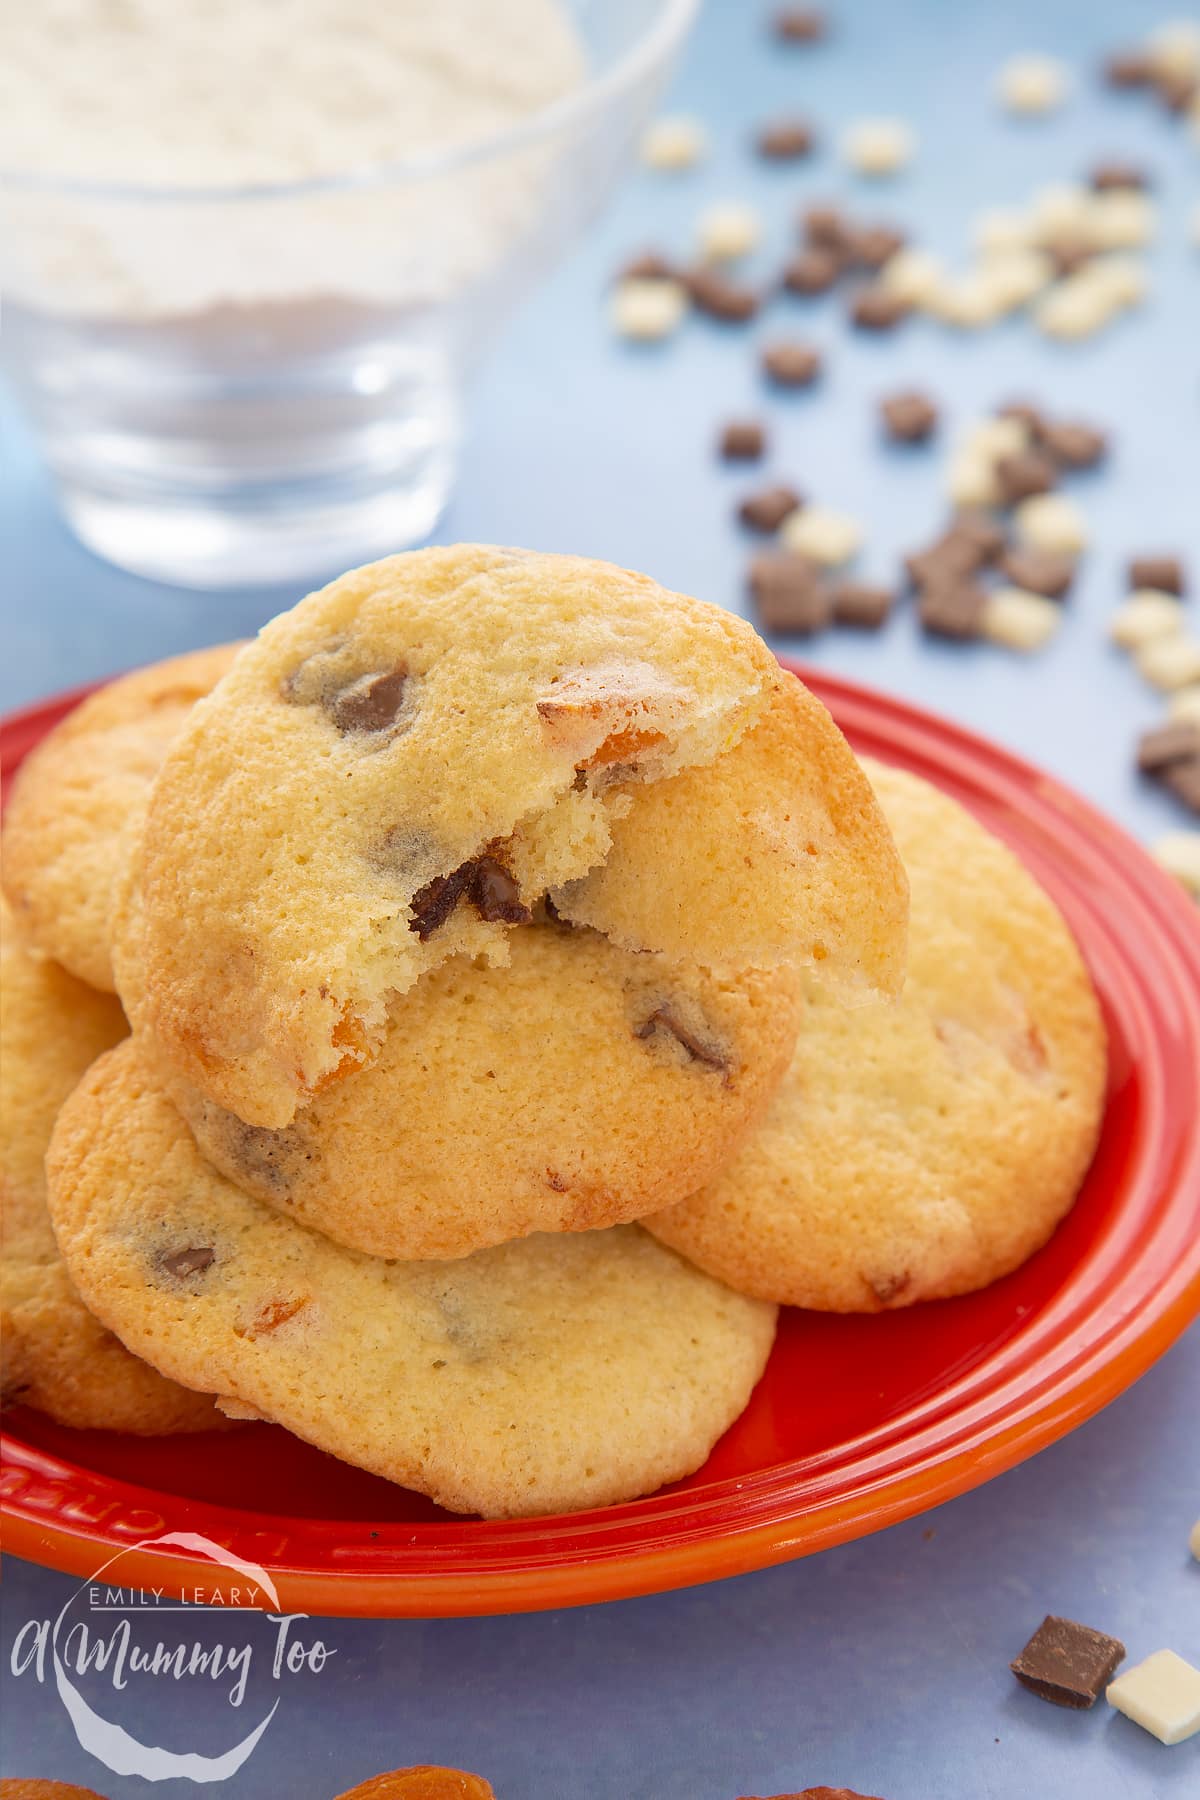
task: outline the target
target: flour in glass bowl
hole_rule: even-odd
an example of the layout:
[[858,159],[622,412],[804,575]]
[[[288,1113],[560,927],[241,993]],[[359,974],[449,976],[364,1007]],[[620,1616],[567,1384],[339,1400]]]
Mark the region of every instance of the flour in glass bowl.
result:
[[[586,76],[582,48],[563,0],[147,0],[0,0],[0,171],[10,178],[4,196],[5,284],[10,297],[47,311],[117,319],[180,317],[211,308],[299,300],[333,292],[363,303],[416,305],[443,301],[493,263],[535,220],[554,155],[543,145],[481,158],[421,181],[372,179],[365,185],[247,202],[210,191],[278,186],[377,171],[398,160],[455,150],[508,130],[579,87]],[[54,183],[110,183],[134,194],[96,197]]]

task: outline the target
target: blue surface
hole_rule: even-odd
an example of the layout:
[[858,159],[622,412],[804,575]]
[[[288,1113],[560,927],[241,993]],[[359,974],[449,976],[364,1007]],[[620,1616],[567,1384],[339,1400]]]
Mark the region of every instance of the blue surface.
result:
[[[869,524],[864,570],[885,575],[941,518],[938,451],[885,452],[873,418],[877,394],[912,383],[930,387],[953,429],[1019,392],[1115,428],[1116,450],[1107,470],[1068,483],[1090,519],[1093,546],[1058,641],[1036,660],[926,643],[903,615],[878,638],[830,635],[803,652],[814,662],[917,700],[992,735],[1073,783],[1146,840],[1185,817],[1130,773],[1132,739],[1162,708],[1102,635],[1130,551],[1177,548],[1200,579],[1197,377],[1200,372],[1200,255],[1185,245],[1185,208],[1196,202],[1200,161],[1183,132],[1143,99],[1110,97],[1089,76],[1100,53],[1143,30],[1154,14],[1140,3],[843,4],[836,42],[816,51],[776,52],[761,31],[762,5],[710,0],[672,103],[707,118],[716,152],[703,168],[679,177],[636,176],[615,211],[512,329],[479,390],[458,492],[441,534],[601,554],[738,609],[747,544],[730,520],[733,498],[760,477],[719,466],[711,451],[719,422],[744,412],[768,417],[775,448],[768,468]],[[1132,1800],[1200,1793],[1200,1739],[1168,1751],[1102,1707],[1093,1715],[1063,1714],[1015,1688],[1005,1664],[1048,1609],[1080,1617],[1122,1637],[1135,1658],[1168,1644],[1200,1664],[1200,1568],[1187,1557],[1187,1532],[1200,1510],[1200,1335],[1195,1330],[1132,1392],[1062,1445],[937,1513],[816,1559],[690,1593],[513,1620],[326,1624],[321,1633],[339,1652],[301,1703],[293,1699],[244,1770],[219,1790],[234,1800],[323,1800],[381,1768],[428,1759],[479,1768],[505,1800],[725,1800],[828,1781],[898,1800],[1087,1795]],[[880,342],[847,334],[835,302],[780,301],[748,331],[695,321],[663,348],[614,346],[604,325],[603,285],[619,258],[649,242],[684,251],[696,209],[709,198],[747,196],[765,212],[776,257],[804,199],[839,195],[868,216],[894,217],[947,255],[963,249],[972,211],[1011,203],[1111,152],[1151,166],[1162,211],[1151,304],[1098,339],[1076,347],[1047,346],[1023,321],[962,339],[921,321]],[[0,526],[6,548],[4,704],[254,627],[294,595],[197,595],[156,587],[101,566],[64,533],[21,427],[5,416]],[[920,156],[910,176],[873,188],[840,175],[828,150],[807,165],[764,169],[746,150],[756,120],[795,108],[834,130],[854,114],[902,112],[920,125]],[[86,1781],[114,1800],[151,1792],[146,1783],[107,1774],[79,1750],[59,1701],[27,1675],[11,1684],[2,1769]],[[1052,120],[1017,125],[994,112],[987,89],[1002,56],[1035,48],[1063,55],[1080,73],[1074,101]],[[760,390],[751,344],[789,331],[827,347],[829,372],[820,390],[781,400]],[[26,1618],[57,1611],[73,1583],[11,1562],[5,1579],[3,1655]],[[195,1703],[169,1688],[152,1716],[158,1740],[184,1746]],[[171,1781],[153,1790],[168,1797],[194,1789]]]

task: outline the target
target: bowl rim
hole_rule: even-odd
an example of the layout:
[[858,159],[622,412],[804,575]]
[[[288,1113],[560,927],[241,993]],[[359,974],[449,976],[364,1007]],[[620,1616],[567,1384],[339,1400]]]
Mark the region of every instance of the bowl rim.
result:
[[430,180],[535,144],[596,117],[611,101],[666,65],[682,42],[699,8],[700,0],[656,0],[651,22],[611,67],[513,125],[441,150],[426,151],[298,180],[186,186],[66,177],[0,165],[0,192],[58,196],[117,204],[163,204],[266,203],[371,190],[401,183]]

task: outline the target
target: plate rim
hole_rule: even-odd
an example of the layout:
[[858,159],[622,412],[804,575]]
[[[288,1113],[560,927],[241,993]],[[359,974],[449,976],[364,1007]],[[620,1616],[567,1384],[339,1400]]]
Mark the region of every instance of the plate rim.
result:
[[[1110,1328],[1045,1376],[1019,1404],[1007,1398],[1014,1372],[984,1391],[981,1419],[921,1403],[864,1437],[911,1443],[914,1418],[922,1421],[916,1440],[930,1439],[917,1464],[807,1504],[796,1489],[825,1460],[831,1485],[855,1469],[854,1442],[735,1478],[558,1519],[409,1526],[384,1523],[372,1542],[369,1521],[285,1520],[284,1514],[251,1514],[99,1475],[5,1432],[0,1443],[0,1505],[9,1552],[71,1574],[89,1575],[99,1550],[123,1548],[131,1580],[192,1590],[207,1565],[172,1553],[130,1547],[137,1520],[182,1507],[234,1518],[238,1535],[287,1522],[313,1539],[322,1529],[364,1539],[358,1567],[307,1566],[303,1561],[270,1563],[282,1604],[328,1616],[459,1616],[541,1610],[664,1591],[769,1566],[880,1530],[981,1485],[1070,1432],[1127,1389],[1200,1314],[1200,1237],[1198,1233],[1188,1253],[1150,1285]],[[1193,1046],[1200,1046],[1200,926],[1189,898],[1124,829],[1075,791],[1008,749],[909,701],[783,657],[778,660],[826,703],[852,742],[882,735],[888,750],[967,804],[971,788],[1016,811],[1021,798],[1058,819],[1141,903],[1157,924],[1156,950],[1177,976],[1190,970],[1195,987],[1180,987],[1181,1016]],[[0,746],[18,756],[102,682],[94,682],[24,707],[0,720]],[[78,1485],[81,1477],[125,1506],[106,1527],[71,1514],[69,1493],[55,1497],[52,1484]],[[1200,1196],[1200,1129],[1195,1129],[1161,1200],[1164,1219],[1192,1176]],[[534,1532],[555,1541],[512,1564],[513,1551]],[[390,1537],[420,1548],[424,1573],[404,1569],[404,1547]],[[475,1542],[421,1545],[423,1536],[457,1531]],[[1048,1360],[1044,1346],[1032,1366],[1035,1377]],[[939,1403],[953,1397],[961,1382],[939,1391]],[[750,1516],[720,1517],[728,1506]]]

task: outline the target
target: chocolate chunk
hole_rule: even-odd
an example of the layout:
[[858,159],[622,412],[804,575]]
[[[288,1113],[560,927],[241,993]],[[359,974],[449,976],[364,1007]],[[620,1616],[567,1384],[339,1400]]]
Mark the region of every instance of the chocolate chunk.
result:
[[757,460],[763,455],[766,445],[766,434],[762,425],[753,421],[736,421],[728,423],[723,429],[719,441],[719,455],[726,460]]
[[888,437],[894,441],[905,443],[920,443],[926,441],[938,425],[938,409],[926,394],[912,389],[885,397],[880,403],[880,413]]
[[1170,722],[1143,734],[1138,741],[1137,765],[1140,770],[1147,773],[1156,773],[1175,763],[1200,757],[1200,726],[1190,721]]
[[769,160],[794,160],[810,154],[814,148],[815,138],[811,127],[801,119],[777,120],[761,128],[757,140],[757,148],[760,155]]
[[470,899],[482,919],[489,922],[499,921],[512,924],[526,923],[531,917],[531,910],[521,902],[518,884],[504,864],[491,855],[484,855],[477,860],[471,885]]
[[661,1033],[669,1034],[687,1053],[689,1060],[709,1069],[728,1075],[729,1065],[727,1056],[713,1040],[704,1038],[689,1027],[673,1012],[668,1004],[663,1003],[654,1010],[646,1021],[635,1029],[634,1036],[640,1041],[649,1041]]
[[469,892],[475,868],[474,861],[467,861],[448,874],[436,877],[413,894],[411,902],[412,917],[408,926],[423,943],[448,920],[461,898]]
[[1004,528],[998,521],[985,514],[965,512],[956,516],[946,534],[946,539],[957,544],[969,546],[978,557],[978,566],[996,561],[1003,552],[1007,540]]
[[1042,448],[1059,463],[1068,468],[1077,469],[1093,467],[1107,456],[1108,440],[1104,433],[1083,423],[1043,421],[1037,435]]
[[849,220],[839,208],[829,203],[817,203],[807,208],[800,219],[805,240],[809,246],[818,247],[845,256],[852,252],[854,232]]
[[1055,1704],[1081,1710],[1091,1707],[1127,1654],[1123,1642],[1075,1621],[1048,1615],[1010,1666],[1018,1681],[1037,1695]]
[[661,254],[653,250],[646,250],[633,258],[620,270],[617,279],[622,280],[672,280],[677,278],[677,267]]
[[860,629],[873,630],[881,628],[890,615],[894,601],[894,593],[885,586],[845,580],[834,584],[831,591],[832,616],[835,623]]
[[1153,65],[1150,57],[1140,49],[1114,53],[1107,59],[1104,70],[1105,78],[1110,86],[1123,89],[1147,86],[1153,77]]
[[858,266],[874,270],[879,269],[905,246],[907,236],[901,230],[886,225],[878,224],[851,231],[848,247],[851,260]]
[[796,635],[811,635],[825,628],[832,619],[832,604],[817,566],[804,557],[793,555],[755,557],[749,572],[749,584],[761,625],[767,631]]
[[215,1249],[210,1246],[190,1246],[172,1251],[160,1251],[154,1259],[156,1268],[174,1279],[183,1280],[196,1275],[204,1274],[215,1262]]
[[913,311],[911,302],[880,283],[874,283],[858,290],[852,298],[850,309],[851,322],[858,328],[876,331],[888,331],[897,327]]
[[1015,400],[1004,404],[996,409],[996,416],[1000,418],[1014,418],[1025,424],[1034,440],[1039,438],[1044,425],[1044,416],[1040,408],[1030,402],[1022,400]]
[[828,32],[828,17],[822,10],[810,7],[788,7],[776,13],[773,23],[774,35],[783,42],[794,44],[809,44],[823,40]]
[[811,247],[791,258],[785,266],[782,277],[783,286],[789,292],[809,297],[825,293],[835,285],[842,271],[842,262],[839,256],[824,247]]
[[323,704],[328,715],[338,731],[344,735],[373,733],[388,730],[396,724],[403,708],[409,673],[403,665],[391,671],[365,674],[346,687],[328,697]]
[[1150,186],[1149,176],[1141,166],[1115,160],[1107,160],[1094,165],[1089,178],[1091,187],[1098,192],[1117,190],[1144,190]]
[[1197,90],[1196,78],[1188,72],[1158,68],[1151,73],[1151,84],[1157,96],[1169,112],[1178,113],[1188,108]]
[[1183,760],[1170,764],[1162,773],[1160,778],[1164,785],[1193,813],[1200,814],[1200,755],[1189,760]]
[[821,373],[822,361],[820,353],[814,347],[791,341],[778,341],[764,347],[761,354],[761,366],[767,377],[778,385],[788,387],[805,387],[811,385]]
[[1141,555],[1130,560],[1128,567],[1128,584],[1131,589],[1150,588],[1180,596],[1185,592],[1186,584],[1184,569],[1180,558],[1167,555]]
[[1036,448],[998,458],[994,467],[1005,505],[1013,505],[1032,496],[1048,493],[1058,484],[1058,468],[1051,458]]
[[803,504],[803,497],[794,489],[783,484],[746,497],[739,507],[739,517],[743,524],[754,530],[766,533],[774,533],[787,517]]
[[1007,550],[1001,560],[1002,571],[1013,584],[1021,589],[1055,599],[1061,599],[1068,591],[1073,581],[1076,567],[1074,560],[1060,553],[1044,551],[1031,547],[1019,547]]
[[968,581],[940,581],[924,589],[918,601],[918,615],[922,629],[930,635],[961,641],[973,640],[981,635],[987,603],[987,593]]
[[753,290],[732,281],[715,269],[703,267],[688,272],[684,278],[691,299],[697,309],[718,320],[731,323],[743,322],[754,316],[759,307],[759,298]]
[[934,544],[905,558],[904,566],[914,586],[921,589],[954,581],[974,572],[1003,553],[1006,541],[1002,528],[986,516],[965,514],[958,517]]

